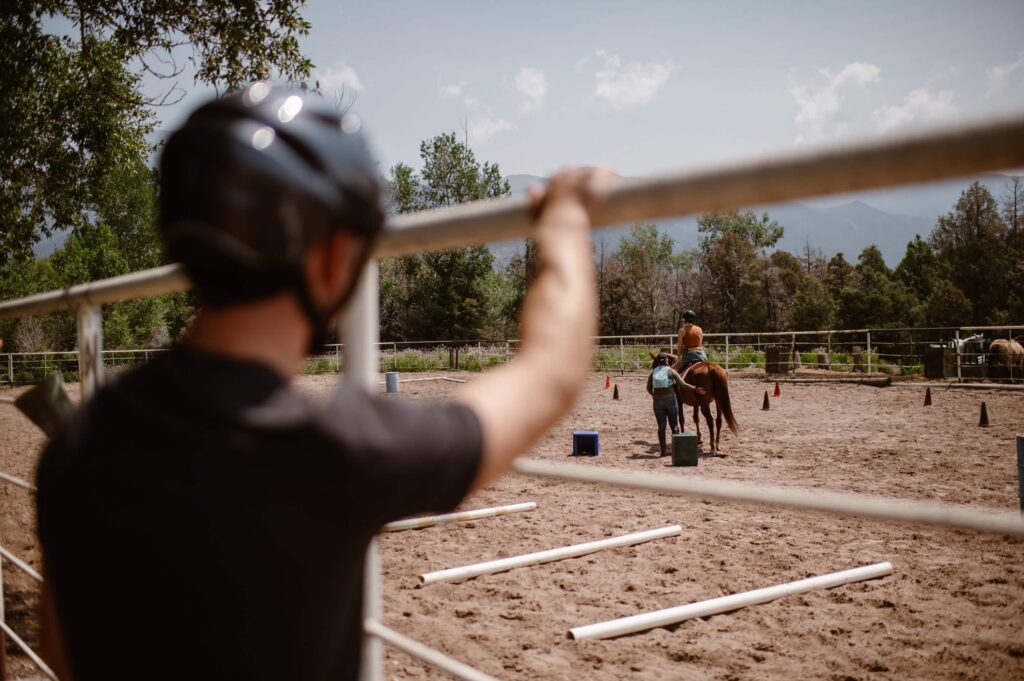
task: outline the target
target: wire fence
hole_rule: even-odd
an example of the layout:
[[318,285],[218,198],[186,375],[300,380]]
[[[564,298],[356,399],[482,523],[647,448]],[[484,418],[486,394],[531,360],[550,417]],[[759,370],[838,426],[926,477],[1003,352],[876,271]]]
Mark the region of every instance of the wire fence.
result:
[[[989,380],[1024,382],[1024,356],[1016,365],[1004,361],[1004,356],[991,351],[991,340],[1024,336],[1024,324],[1001,327],[949,327],[726,333],[705,333],[704,346],[709,359],[731,371],[778,374],[811,370],[841,373],[863,373],[955,379],[962,381]],[[479,371],[511,361],[519,347],[519,339],[466,341],[436,340],[378,343],[379,372]],[[652,352],[678,350],[674,332],[656,334],[595,337],[593,371],[608,373],[632,373],[650,370]],[[57,370],[69,381],[77,381],[79,366],[78,351],[0,354],[0,384],[19,385],[34,384]],[[167,348],[104,350],[102,356],[104,371],[113,375],[154,359]],[[323,351],[306,358],[301,371],[306,374],[338,373],[345,370],[344,344],[329,344]]]

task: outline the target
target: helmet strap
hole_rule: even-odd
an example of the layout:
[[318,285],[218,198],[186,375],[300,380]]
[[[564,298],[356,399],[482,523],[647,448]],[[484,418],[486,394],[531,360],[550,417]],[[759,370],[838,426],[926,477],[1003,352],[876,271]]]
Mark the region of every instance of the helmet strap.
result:
[[347,305],[359,284],[360,277],[371,255],[372,244],[368,241],[363,248],[353,267],[353,275],[343,295],[331,305],[324,309],[320,309],[315,303],[309,290],[309,286],[302,269],[298,267],[295,272],[295,280],[292,287],[300,306],[311,326],[311,332],[307,355],[312,354],[321,348],[326,342],[328,324],[342,308]]

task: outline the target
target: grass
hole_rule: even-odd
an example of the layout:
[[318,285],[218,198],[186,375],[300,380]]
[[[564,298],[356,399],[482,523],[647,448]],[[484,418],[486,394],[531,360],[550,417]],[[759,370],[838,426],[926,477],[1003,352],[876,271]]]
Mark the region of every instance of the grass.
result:
[[[385,348],[381,355],[379,370],[405,373],[454,371],[452,352],[448,346],[438,346],[433,348],[392,350]],[[593,370],[600,373],[627,372],[633,373],[649,371],[651,363],[650,353],[665,349],[663,345],[603,345],[595,348]],[[77,380],[77,358],[72,352],[65,355],[45,355],[30,363],[14,364],[15,384],[32,384],[59,369],[69,383]],[[477,372],[510,361],[514,356],[514,346],[499,344],[462,346],[458,351],[458,370]],[[765,352],[750,345],[731,345],[728,354],[729,369],[765,368]],[[871,352],[872,371],[895,375],[923,374],[923,365],[915,358],[894,362]],[[304,374],[336,373],[344,369],[344,355],[332,353],[306,358],[302,368]],[[105,359],[106,371],[112,375],[145,361],[145,355],[140,352]],[[853,355],[848,352],[834,352],[830,355],[831,367],[837,371],[853,371]],[[817,368],[818,353],[825,353],[825,347],[800,353],[801,364],[808,368]],[[723,366],[727,364],[724,346],[707,346],[708,359]],[[862,353],[862,371],[866,371],[868,353]]]

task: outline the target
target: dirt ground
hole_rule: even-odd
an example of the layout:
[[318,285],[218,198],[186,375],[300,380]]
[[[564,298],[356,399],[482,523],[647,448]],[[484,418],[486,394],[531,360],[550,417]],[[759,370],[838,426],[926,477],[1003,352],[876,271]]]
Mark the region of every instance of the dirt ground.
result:
[[[1019,679],[1024,678],[1024,540],[791,511],[774,511],[511,475],[463,502],[466,509],[536,500],[536,511],[382,536],[385,622],[399,631],[502,679]],[[1024,432],[1024,392],[933,390],[934,406],[923,407],[923,388],[785,384],[767,412],[761,410],[763,391],[771,385],[749,377],[732,380],[733,406],[743,431],[722,436],[722,456],[701,458],[698,468],[675,468],[657,456],[654,420],[641,375],[616,377],[622,399],[614,402],[596,374],[581,394],[576,409],[528,454],[544,459],[700,478],[728,479],[954,503],[1009,511],[1018,508],[1014,435]],[[568,628],[881,561],[892,561],[896,573],[886,578],[788,598],[728,613],[612,640],[576,642],[565,638]],[[682,525],[682,536],[451,584],[417,585],[420,573],[668,525]],[[0,470],[31,479],[42,436],[13,409],[0,405]],[[4,545],[38,567],[31,495],[11,485],[0,484],[0,521]],[[8,622],[34,643],[35,585],[7,563],[4,578]],[[394,650],[387,651],[387,678],[440,679],[447,677]],[[458,389],[456,383],[404,382],[399,399],[447,399]],[[572,430],[600,431],[601,457],[569,459]],[[8,658],[16,678],[38,675],[9,645]],[[334,376],[300,378],[302,389],[324,395]],[[977,427],[981,400],[986,401],[992,428]]]

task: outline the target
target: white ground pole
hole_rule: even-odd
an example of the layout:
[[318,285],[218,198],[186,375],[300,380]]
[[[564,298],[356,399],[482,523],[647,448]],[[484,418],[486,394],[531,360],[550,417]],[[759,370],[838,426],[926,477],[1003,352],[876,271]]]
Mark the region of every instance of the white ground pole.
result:
[[866,495],[784,487],[774,487],[729,481],[690,478],[674,475],[619,470],[520,458],[512,466],[520,474],[565,480],[663,492],[695,498],[773,507],[784,507],[856,516],[903,523],[930,525],[1008,535],[1024,536],[1024,521],[1017,513],[976,510],[969,507],[928,502],[899,500]]
[[472,521],[478,519],[500,516],[520,512],[531,511],[537,508],[536,502],[527,502],[516,504],[424,517],[403,519],[386,524],[383,528],[382,532],[395,532],[407,530],[420,529],[448,523]]
[[397,632],[374,620],[365,620],[364,627],[366,632],[383,640],[394,647],[410,655],[465,681],[498,681],[494,677],[479,671],[444,654],[426,646]]
[[[367,265],[345,313],[339,323],[339,334],[344,344],[345,380],[354,382],[368,390],[374,390],[378,374],[379,305],[378,266],[377,261],[371,261]],[[365,620],[382,621],[382,592],[380,559],[377,539],[372,539],[368,548],[365,559],[363,605]],[[383,681],[383,649],[380,638],[364,631],[360,669],[360,681]]]
[[889,561],[875,564],[711,599],[685,605],[574,628],[569,631],[568,637],[575,640],[598,639],[610,638],[670,625],[694,618],[724,613],[748,606],[765,603],[786,596],[804,593],[815,590],[832,588],[850,583],[883,577],[894,572]]
[[454,568],[437,571],[420,575],[420,579],[423,584],[464,580],[478,576],[506,571],[515,568],[529,566],[587,555],[601,550],[628,546],[663,538],[680,535],[682,531],[681,526],[674,525],[647,531],[640,532],[579,544],[505,558]]

